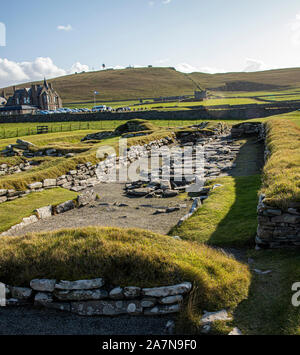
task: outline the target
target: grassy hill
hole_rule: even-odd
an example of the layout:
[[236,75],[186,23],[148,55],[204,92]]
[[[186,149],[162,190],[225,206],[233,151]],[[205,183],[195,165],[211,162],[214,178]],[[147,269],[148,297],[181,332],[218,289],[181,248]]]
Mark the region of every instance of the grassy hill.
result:
[[[224,86],[226,82],[239,81],[249,83],[249,91],[261,91],[286,90],[287,92],[292,88],[300,87],[300,68],[283,69],[249,73],[236,73],[214,74],[196,73],[186,74],[179,72],[172,68],[138,68],[136,69],[110,70],[82,73],[60,77],[50,80],[63,99],[64,103],[93,101],[93,92],[98,90],[97,101],[124,100],[129,99],[149,98],[162,96],[185,95],[192,95],[199,87],[208,88],[218,88]],[[28,83],[16,86],[19,88],[32,85]],[[12,94],[12,87],[6,89],[7,94]]]

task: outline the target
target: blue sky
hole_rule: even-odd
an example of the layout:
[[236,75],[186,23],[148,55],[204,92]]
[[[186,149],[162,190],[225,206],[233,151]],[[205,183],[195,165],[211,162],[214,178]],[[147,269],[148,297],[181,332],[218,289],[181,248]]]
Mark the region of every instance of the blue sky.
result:
[[98,70],[104,62],[108,67],[121,68],[129,65],[142,66],[173,66],[182,71],[224,72],[231,71],[251,71],[275,68],[300,66],[300,0],[212,0],[208,1],[200,0],[57,0],[46,1],[26,0],[1,3],[0,21],[6,26],[6,46],[0,46],[0,87],[16,82],[39,79],[44,75],[52,77],[82,70]]

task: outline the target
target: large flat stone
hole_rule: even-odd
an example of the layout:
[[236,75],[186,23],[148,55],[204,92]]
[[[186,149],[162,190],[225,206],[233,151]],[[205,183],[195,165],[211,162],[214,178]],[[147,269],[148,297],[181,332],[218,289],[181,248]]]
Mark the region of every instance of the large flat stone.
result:
[[39,219],[43,219],[50,218],[52,215],[52,206],[50,205],[51,206],[46,206],[38,209],[34,212],[36,212]]
[[22,300],[28,300],[32,295],[33,290],[29,288],[17,287],[10,287],[10,289],[11,295],[13,299]]
[[41,182],[34,182],[36,183],[29,184],[28,187],[29,189],[34,190],[39,189],[43,187],[43,183]]
[[104,281],[101,277],[96,279],[90,280],[80,280],[72,282],[73,281],[61,281],[57,284],[55,286],[56,289],[63,290],[87,290],[100,288],[104,285]]
[[156,306],[154,308],[146,309],[144,310],[144,314],[147,315],[151,316],[160,315],[170,314],[174,313],[178,313],[180,310],[180,305],[178,304],[174,304],[174,305]]
[[71,311],[79,315],[86,316],[93,316],[97,315],[104,316],[114,316],[126,314],[131,314],[133,315],[142,314],[142,310],[143,310],[139,301],[92,301],[88,302],[71,302]]
[[66,212],[75,208],[75,204],[73,200],[72,200],[65,202],[61,204],[56,207],[56,212],[59,214]]
[[155,288],[146,288],[142,289],[142,295],[152,297],[165,297],[178,295],[185,294],[191,291],[192,287],[192,283],[186,282],[181,284],[172,286],[161,287]]
[[30,282],[30,286],[33,290],[37,291],[46,292],[53,292],[55,288],[56,280],[50,279],[35,279]]
[[60,301],[76,301],[95,300],[100,300],[104,299],[108,297],[108,292],[104,290],[98,289],[94,289],[96,290],[86,290],[60,291],[56,290],[54,294]]
[[43,182],[43,187],[55,187],[57,185],[56,180],[57,179],[45,179]]

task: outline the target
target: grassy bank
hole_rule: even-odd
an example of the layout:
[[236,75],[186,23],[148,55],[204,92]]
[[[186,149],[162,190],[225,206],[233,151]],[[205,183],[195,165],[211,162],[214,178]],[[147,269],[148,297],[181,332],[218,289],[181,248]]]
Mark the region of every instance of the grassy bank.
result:
[[[119,150],[118,143],[119,137],[112,138],[103,140],[98,143],[88,146],[84,143],[77,142],[81,136],[81,134],[75,139],[77,140],[76,147],[79,148],[81,147],[89,150],[76,155],[76,157],[68,159],[62,157],[60,158],[43,158],[42,164],[26,172],[0,178],[0,188],[22,190],[26,190],[28,184],[50,178],[56,178],[67,173],[69,171],[75,169],[78,164],[89,162],[95,164],[98,160],[96,157],[97,149],[104,145],[108,145],[114,148],[117,154]],[[168,136],[173,136],[171,131],[160,130],[147,136],[136,137],[128,139],[128,147],[140,144],[142,145]],[[66,143],[64,141],[67,137],[53,137],[53,143],[51,147],[58,149],[66,147]],[[49,143],[46,145],[50,146],[49,141],[50,137],[40,137],[43,139],[43,143]],[[68,149],[73,149],[75,142],[68,146]],[[70,133],[72,138],[74,138],[74,133]],[[36,139],[31,141],[35,143]]]
[[291,203],[295,202],[300,203],[300,128],[293,122],[283,119],[276,118],[268,121],[266,125],[267,131],[267,146],[270,152],[270,156],[264,168],[262,192],[266,195],[266,203],[273,206],[277,206],[283,208],[287,208]]
[[143,287],[161,286],[179,283],[183,281],[192,281],[199,292],[197,307],[211,309],[219,309],[223,307],[234,307],[243,299],[247,297],[250,275],[247,267],[222,253],[205,246],[200,246],[194,243],[182,241],[177,241],[169,237],[142,230],[133,229],[101,228],[91,227],[86,229],[66,230],[23,237],[5,237],[0,240],[0,280],[5,283],[16,285],[28,285],[31,279],[44,277],[68,280],[89,279],[97,277],[104,277],[108,284],[125,286],[132,285]]
[[178,235],[185,239],[218,246],[227,247],[244,247],[253,244],[257,226],[257,216],[256,212],[257,202],[257,192],[260,186],[260,175],[233,178],[231,177],[220,178],[212,182],[212,184],[222,184],[222,186],[217,188],[211,192],[209,198],[197,212],[180,226],[173,228],[170,232],[171,235]]
[[33,214],[35,209],[42,207],[50,205],[57,205],[66,201],[75,199],[78,195],[74,192],[60,188],[55,189],[47,190],[40,192],[32,193],[22,198],[0,204],[0,233],[6,231],[11,227],[21,222],[24,217],[28,217]]

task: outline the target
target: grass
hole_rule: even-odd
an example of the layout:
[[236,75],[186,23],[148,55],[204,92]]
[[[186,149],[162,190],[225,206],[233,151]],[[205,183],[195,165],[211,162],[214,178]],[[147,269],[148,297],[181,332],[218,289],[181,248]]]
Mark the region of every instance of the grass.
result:
[[[286,91],[300,87],[300,70],[296,68],[283,69],[249,73],[233,73],[215,74],[197,73],[185,74],[177,71],[171,68],[138,68],[134,69],[114,70],[96,71],[59,77],[50,81],[61,96],[64,102],[69,103],[94,102],[94,90],[100,91],[96,101],[107,102],[114,100],[120,101],[129,100],[137,101],[141,98],[151,98],[165,96],[192,95],[199,87],[213,89],[223,86],[226,82],[237,81],[245,81],[254,83],[258,83],[256,91],[261,91],[261,84],[273,85],[275,93],[278,90]],[[6,89],[7,94],[12,94],[12,87]],[[20,88],[25,86],[30,87],[31,83],[16,86]],[[235,95],[240,94],[237,91]]]
[[0,232],[4,232],[14,225],[20,223],[24,217],[28,217],[33,214],[34,210],[38,208],[50,205],[57,205],[66,201],[75,199],[78,195],[74,192],[60,188],[55,188],[57,189],[52,189],[41,192],[32,193],[19,199],[18,199],[0,204]]
[[[28,184],[50,178],[56,178],[67,173],[67,172],[76,168],[76,165],[83,163],[90,162],[94,164],[99,161],[96,156],[97,150],[104,145],[108,145],[114,148],[117,152],[119,151],[118,144],[119,137],[106,139],[92,145],[85,145],[85,143],[77,143],[76,147],[88,148],[87,151],[77,154],[74,158],[66,159],[62,157],[60,158],[43,158],[40,165],[26,172],[8,176],[0,177],[0,188],[22,190],[26,190]],[[140,137],[134,137],[127,140],[128,147],[134,145],[140,144],[142,145],[168,136],[172,137],[172,131],[160,130],[149,135]],[[38,142],[38,139],[43,139],[38,144],[46,144],[57,149],[62,149],[66,148],[64,141],[68,137],[53,137],[44,135],[46,136],[38,138],[35,140],[31,139],[32,143]],[[50,145],[49,140],[50,138],[57,142]],[[70,133],[70,140],[73,141],[74,137],[72,133]],[[68,145],[68,150],[72,150],[73,145]],[[80,139],[81,135],[75,139]]]
[[276,206],[280,208],[287,209],[293,202],[300,203],[300,128],[295,123],[284,119],[277,118],[268,121],[266,125],[267,129],[267,146],[270,152],[270,156],[264,168],[262,192],[266,195],[266,203],[272,206]]
[[201,295],[197,301],[197,306],[209,309],[218,309],[222,307],[233,307],[247,297],[250,280],[250,275],[247,266],[211,248],[184,241],[177,241],[169,237],[137,229],[127,229],[91,227],[83,229],[68,230],[30,235],[23,237],[5,237],[0,240],[0,280],[7,284],[23,286],[28,285],[31,279],[44,277],[67,280],[89,279],[97,277],[104,277],[107,285],[120,286],[132,285],[142,287],[150,287],[171,285],[186,281],[192,282],[198,289]]
[[252,335],[256,334],[265,335],[300,335],[300,309],[293,306],[291,300],[294,293],[292,290],[292,285],[300,280],[300,258],[298,250],[266,250],[258,252],[252,250],[248,255],[254,259],[254,267],[261,270],[272,270],[272,273],[267,275],[253,275],[248,299],[243,302],[239,305],[234,313],[234,325],[241,329],[244,334]]
[[197,212],[180,226],[173,228],[169,233],[174,236],[178,235],[185,239],[222,247],[245,247],[253,245],[257,226],[257,216],[256,212],[257,202],[257,192],[260,186],[260,175],[244,177],[226,177],[213,180],[212,184],[222,184],[223,186],[211,191],[209,198]]

